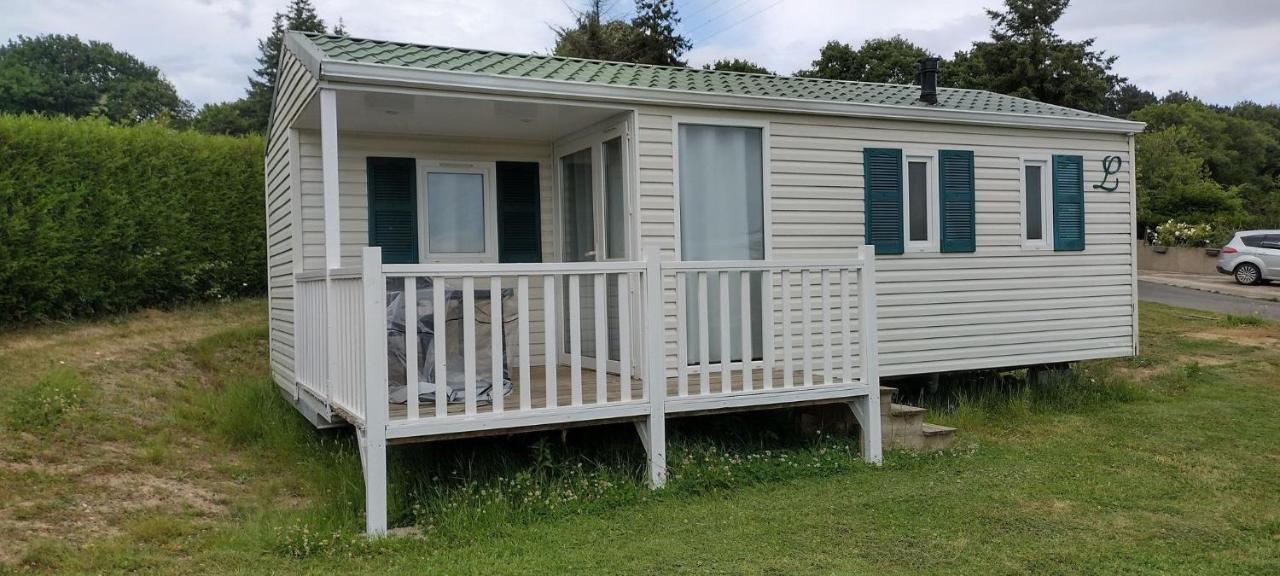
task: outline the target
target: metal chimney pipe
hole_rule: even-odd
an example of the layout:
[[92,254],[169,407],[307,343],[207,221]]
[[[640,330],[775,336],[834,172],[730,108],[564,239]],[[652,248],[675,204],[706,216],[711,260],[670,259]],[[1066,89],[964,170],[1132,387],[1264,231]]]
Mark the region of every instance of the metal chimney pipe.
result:
[[918,60],[919,70],[919,80],[921,87],[920,101],[930,104],[937,104],[937,87],[938,69],[939,57],[926,57]]

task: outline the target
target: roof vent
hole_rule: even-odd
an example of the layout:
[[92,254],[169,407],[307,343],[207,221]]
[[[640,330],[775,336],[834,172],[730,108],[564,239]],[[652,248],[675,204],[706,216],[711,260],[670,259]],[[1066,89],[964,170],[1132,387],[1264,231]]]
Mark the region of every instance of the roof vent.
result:
[[926,57],[918,60],[919,68],[919,80],[921,87],[921,92],[919,100],[928,104],[937,104],[937,87],[938,69],[939,57]]

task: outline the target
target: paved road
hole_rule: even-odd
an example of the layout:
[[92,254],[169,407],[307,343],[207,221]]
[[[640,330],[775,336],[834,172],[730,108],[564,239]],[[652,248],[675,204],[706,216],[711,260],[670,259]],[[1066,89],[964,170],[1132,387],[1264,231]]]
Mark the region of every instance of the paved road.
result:
[[1248,315],[1255,315],[1280,321],[1280,302],[1267,301],[1213,293],[1149,282],[1139,281],[1139,299],[1170,305],[1213,312]]

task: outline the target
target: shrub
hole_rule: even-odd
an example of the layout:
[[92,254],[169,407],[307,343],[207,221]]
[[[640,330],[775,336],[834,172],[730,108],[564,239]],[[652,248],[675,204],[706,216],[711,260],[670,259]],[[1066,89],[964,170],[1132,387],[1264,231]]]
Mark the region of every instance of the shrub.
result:
[[263,143],[259,137],[236,138],[175,131],[153,124],[125,127],[93,119],[53,119],[34,116],[0,116],[0,286],[0,325],[103,314],[147,306],[264,292],[266,279],[263,201]]
[[1149,242],[1154,245],[1165,246],[1186,246],[1199,247],[1207,245],[1216,238],[1214,226],[1207,224],[1201,224],[1195,225],[1169,220],[1162,224],[1157,225],[1154,231],[1150,233]]

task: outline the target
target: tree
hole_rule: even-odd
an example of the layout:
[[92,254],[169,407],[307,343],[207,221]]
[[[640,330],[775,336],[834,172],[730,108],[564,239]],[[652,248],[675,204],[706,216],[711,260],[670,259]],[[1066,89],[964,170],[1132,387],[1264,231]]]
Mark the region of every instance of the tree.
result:
[[812,62],[811,68],[797,72],[797,76],[856,81],[903,84],[918,84],[918,60],[931,55],[924,49],[899,36],[867,40],[856,50],[851,45],[831,40],[820,50],[819,58]]
[[1093,49],[1094,39],[1072,42],[1059,37],[1053,27],[1069,5],[1069,0],[1005,0],[1005,11],[988,10],[987,14],[993,22],[990,41],[974,42],[970,50],[957,52],[948,70],[948,82],[959,87],[981,89],[1098,113],[1106,112],[1108,95],[1117,93],[1126,80],[1110,71],[1117,57]]
[[627,60],[635,44],[634,37],[637,31],[630,23],[620,20],[603,21],[604,9],[603,0],[591,0],[584,10],[574,11],[575,23],[572,27],[553,27],[558,39],[552,53],[558,56],[614,61]]
[[673,66],[684,66],[685,62],[679,58],[692,46],[688,40],[674,31],[680,20],[672,0],[636,0],[635,10],[636,14],[630,22],[617,19],[605,21],[605,7],[602,0],[591,0],[586,8],[575,12],[575,24],[571,27],[555,27],[557,38],[553,53],[558,56]]
[[[1185,191],[1190,186],[1202,186],[1201,180],[1208,179],[1223,189],[1232,191],[1246,206],[1250,222],[1259,227],[1280,226],[1280,129],[1267,120],[1270,113],[1280,115],[1280,107],[1264,107],[1244,102],[1230,109],[1208,105],[1184,93],[1174,92],[1161,101],[1133,113],[1131,118],[1147,123],[1147,132],[1138,136],[1139,162],[1139,191],[1148,186],[1156,190]],[[1176,193],[1165,192],[1164,197],[1175,197],[1168,205],[1170,211],[1183,220],[1199,217],[1207,212],[1201,199],[1207,195],[1202,193],[1187,199],[1179,199]],[[1156,205],[1145,208],[1140,197],[1140,209],[1160,210],[1159,198],[1154,198]],[[1194,158],[1195,170],[1179,165],[1192,162],[1187,157]],[[1144,163],[1149,175],[1144,177]]]
[[635,53],[630,61],[638,63],[671,66],[685,66],[686,62],[679,58],[692,47],[688,39],[676,33],[675,28],[680,22],[675,5],[673,0],[636,0],[635,10],[636,14],[632,21],[632,25],[636,32],[633,49]]
[[[259,40],[258,66],[250,77],[245,103],[241,105],[240,110],[247,118],[247,125],[253,126],[255,131],[264,132],[267,128],[278,75],[278,65],[282,50],[285,32],[291,30],[307,32],[326,33],[325,22],[320,18],[310,0],[291,0],[284,12],[277,12],[273,17],[271,33],[264,39]],[[335,29],[335,33],[346,33],[341,25]]]
[[1138,135],[1137,151],[1139,226],[1144,229],[1172,219],[1192,223],[1231,223],[1243,220],[1246,214],[1237,188],[1225,187],[1211,178],[1203,157],[1198,154],[1206,145],[1191,127],[1178,126]]
[[1112,93],[1107,96],[1105,114],[1109,116],[1120,118],[1127,118],[1133,113],[1149,105],[1156,104],[1160,100],[1151,92],[1143,90],[1132,84],[1126,82],[1122,84]]
[[710,64],[703,65],[703,69],[712,70],[773,75],[777,75],[764,67],[744,59],[733,58],[733,59],[723,58]]
[[260,129],[252,121],[250,112],[245,110],[248,100],[242,99],[236,101],[217,103],[210,103],[203,106],[195,116],[191,123],[191,127],[196,130],[208,134],[241,135],[254,133]]
[[19,36],[0,48],[0,112],[21,113],[27,112],[76,117],[99,115],[116,122],[137,122],[160,119],[183,121],[190,116],[192,106],[179,97],[173,85],[155,68],[107,43],[96,41],[85,42],[73,35],[46,35],[34,37]]

